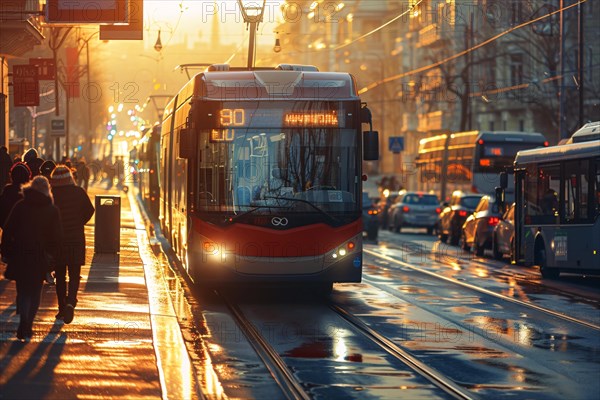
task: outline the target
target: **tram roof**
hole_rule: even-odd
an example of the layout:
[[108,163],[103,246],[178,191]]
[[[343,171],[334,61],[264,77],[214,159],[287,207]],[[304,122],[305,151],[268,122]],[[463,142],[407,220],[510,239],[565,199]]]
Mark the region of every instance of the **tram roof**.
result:
[[537,162],[547,162],[581,158],[600,156],[600,140],[595,140],[586,142],[560,145],[521,151],[518,152],[515,159],[515,165],[532,163]]
[[209,100],[236,101],[268,99],[269,100],[301,99],[330,100],[353,100],[358,99],[355,81],[349,73],[293,70],[266,69],[260,70],[206,71],[198,74],[193,78],[194,84],[193,96]]
[[478,138],[479,139],[492,141],[497,138],[502,137],[503,141],[526,142],[543,142],[547,140],[544,135],[540,133],[536,132],[507,131],[480,131]]
[[586,124],[578,130],[572,135],[570,139],[567,143],[578,143],[592,140],[596,140],[600,139],[600,120],[595,122],[591,122]]

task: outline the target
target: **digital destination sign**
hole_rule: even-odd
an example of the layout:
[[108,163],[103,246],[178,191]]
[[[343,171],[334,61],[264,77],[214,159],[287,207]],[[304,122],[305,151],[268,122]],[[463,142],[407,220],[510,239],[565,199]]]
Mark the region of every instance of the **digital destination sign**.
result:
[[281,109],[256,109],[234,108],[223,108],[217,111],[216,120],[218,127],[254,127],[269,128],[304,127],[311,128],[344,127],[344,121],[340,114],[334,110],[302,111],[293,111]]

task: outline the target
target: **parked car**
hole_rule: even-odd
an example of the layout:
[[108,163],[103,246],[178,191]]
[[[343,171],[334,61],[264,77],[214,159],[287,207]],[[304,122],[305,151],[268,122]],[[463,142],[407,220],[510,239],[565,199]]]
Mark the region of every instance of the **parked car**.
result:
[[500,260],[506,255],[509,255],[512,260],[512,256],[514,241],[514,209],[515,205],[513,202],[506,211],[499,222],[494,229],[492,240],[492,251],[495,259]]
[[460,242],[461,246],[464,250],[468,251],[472,248],[477,256],[484,256],[484,249],[492,249],[492,240],[494,229],[500,221],[502,216],[499,208],[493,196],[486,195],[482,197],[474,212],[468,217],[463,225],[461,238]]
[[433,234],[438,222],[439,214],[441,210],[440,202],[436,195],[422,192],[406,192],[400,196],[398,201],[390,208],[390,219],[391,229],[396,232],[401,232],[403,227],[417,227],[426,228],[428,234]]
[[457,245],[461,234],[462,226],[469,215],[474,211],[483,195],[479,194],[467,193],[459,191],[454,191],[449,203],[444,203],[442,211],[439,216],[438,229],[439,238],[444,243],[449,240],[449,244]]
[[365,232],[368,240],[376,240],[378,236],[379,225],[378,210],[375,203],[370,199],[367,192],[362,192],[362,210],[363,232]]

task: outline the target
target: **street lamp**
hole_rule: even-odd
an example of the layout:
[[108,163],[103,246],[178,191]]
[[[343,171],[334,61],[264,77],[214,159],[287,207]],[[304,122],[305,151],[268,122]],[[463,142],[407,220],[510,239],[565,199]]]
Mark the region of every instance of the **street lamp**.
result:
[[250,33],[248,55],[248,61],[247,65],[248,69],[252,69],[254,62],[255,44],[257,27],[263,19],[264,11],[266,0],[264,0],[262,6],[259,6],[256,1],[248,0],[238,0],[239,7],[240,6],[243,18],[246,23]]

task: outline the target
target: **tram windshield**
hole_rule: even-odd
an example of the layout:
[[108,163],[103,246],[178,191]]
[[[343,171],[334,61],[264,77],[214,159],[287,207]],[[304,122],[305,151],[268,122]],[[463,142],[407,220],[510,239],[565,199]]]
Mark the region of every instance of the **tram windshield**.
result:
[[[200,148],[195,207],[201,213],[217,213],[234,219],[248,214],[257,215],[271,214],[275,212],[289,214],[300,213],[318,218],[337,220],[353,216],[359,212],[360,164],[357,130],[344,127],[337,119],[339,110],[328,110],[308,113],[282,110],[271,110],[272,117],[268,120],[260,119],[260,125],[279,125],[279,127],[254,127],[244,122],[249,112],[237,107],[226,113],[227,122],[237,122],[234,126],[221,127],[204,132],[205,141]],[[282,118],[286,120],[291,128],[280,122]]]

